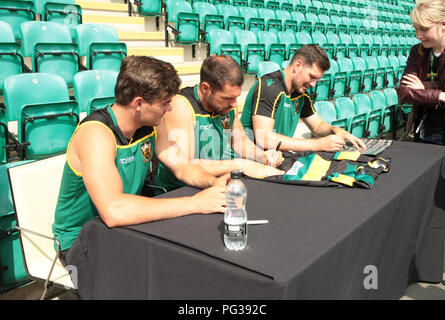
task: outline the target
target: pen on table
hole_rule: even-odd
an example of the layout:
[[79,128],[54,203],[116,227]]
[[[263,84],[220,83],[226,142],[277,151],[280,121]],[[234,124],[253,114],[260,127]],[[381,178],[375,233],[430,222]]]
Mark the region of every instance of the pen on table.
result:
[[276,147],[274,152],[272,156],[272,164],[275,164],[276,162],[276,160],[277,154],[281,145],[281,141],[279,141],[278,145]]
[[266,224],[270,222],[267,220],[248,220],[247,223],[248,225],[257,224]]

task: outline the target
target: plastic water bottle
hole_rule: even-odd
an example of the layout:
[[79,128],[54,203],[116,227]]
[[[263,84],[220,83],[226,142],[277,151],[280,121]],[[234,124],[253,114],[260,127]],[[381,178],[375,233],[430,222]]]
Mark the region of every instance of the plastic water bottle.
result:
[[225,226],[224,233],[224,243],[227,249],[232,250],[241,250],[245,248],[247,243],[247,215],[245,207],[247,196],[247,190],[241,179],[242,175],[241,171],[231,171],[231,180],[226,188],[226,209],[224,217],[224,222]]

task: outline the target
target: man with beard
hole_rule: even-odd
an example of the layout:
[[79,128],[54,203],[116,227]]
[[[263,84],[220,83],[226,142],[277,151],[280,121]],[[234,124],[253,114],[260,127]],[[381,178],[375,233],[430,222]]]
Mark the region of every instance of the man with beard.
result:
[[[280,150],[285,151],[338,151],[342,149],[348,139],[357,150],[362,150],[366,147],[361,140],[343,129],[331,125],[326,122],[314,111],[311,99],[305,91],[315,86],[317,82],[330,67],[329,59],[325,52],[317,45],[306,45],[295,52],[289,64],[284,70],[280,70],[264,75],[256,82],[247,95],[241,121],[246,131],[253,131],[254,140],[259,147],[265,149],[275,147],[281,141]],[[300,117],[317,138],[309,139],[293,138]]]
[[[207,58],[202,65],[200,75],[200,84],[196,86],[183,88],[172,100],[172,111],[164,116],[164,122],[170,140],[175,142],[185,157],[190,161],[198,164],[211,174],[215,176],[221,176],[234,170],[242,170],[244,174],[253,177],[264,177],[284,173],[273,167],[281,164],[282,155],[274,149],[266,151],[258,148],[245,134],[238,116],[237,99],[241,93],[244,80],[242,72],[237,62],[229,56],[220,55]],[[160,163],[157,171],[156,184],[168,190],[172,190],[185,185],[173,176],[170,170]],[[171,159],[180,159],[180,155],[170,154]]]

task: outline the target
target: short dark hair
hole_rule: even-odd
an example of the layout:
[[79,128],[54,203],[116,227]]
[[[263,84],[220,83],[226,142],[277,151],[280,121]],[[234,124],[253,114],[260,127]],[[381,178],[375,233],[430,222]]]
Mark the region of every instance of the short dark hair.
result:
[[175,69],[170,63],[146,56],[128,56],[121,62],[120,71],[115,88],[115,99],[117,104],[124,105],[128,105],[135,97],[139,96],[143,98],[149,103],[164,99],[173,96],[178,93],[181,81]]
[[295,51],[295,52],[291,60],[290,64],[293,64],[297,59],[301,59],[305,65],[313,65],[315,62],[323,71],[327,71],[330,67],[330,63],[329,58],[325,51],[319,46],[315,44],[308,44],[310,45],[305,45],[299,49]]
[[212,56],[205,59],[202,64],[200,74],[200,83],[206,82],[210,85],[212,89],[219,90],[223,90],[225,84],[228,83],[233,86],[242,86],[244,82],[244,77],[241,69],[239,65],[231,56],[223,55],[219,55],[215,56]]

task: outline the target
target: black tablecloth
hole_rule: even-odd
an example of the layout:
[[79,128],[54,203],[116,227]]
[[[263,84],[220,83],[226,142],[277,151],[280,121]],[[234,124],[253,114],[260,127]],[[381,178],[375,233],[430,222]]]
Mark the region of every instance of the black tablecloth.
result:
[[[445,147],[405,142],[395,142],[383,155],[392,157],[391,171],[380,176],[371,190],[343,187],[308,187],[287,185],[244,179],[248,191],[247,210],[249,219],[269,219],[269,224],[248,226],[248,247],[239,253],[226,250],[223,243],[223,214],[194,215],[121,228],[108,229],[98,217],[85,225],[67,257],[68,263],[77,265],[79,293],[82,298],[117,299],[394,299],[403,296],[408,284],[415,281],[438,282],[442,281],[443,253],[445,226]],[[195,188],[186,187],[167,193],[163,197],[187,196],[198,192]],[[370,274],[374,287],[369,289]]]

